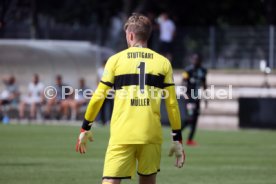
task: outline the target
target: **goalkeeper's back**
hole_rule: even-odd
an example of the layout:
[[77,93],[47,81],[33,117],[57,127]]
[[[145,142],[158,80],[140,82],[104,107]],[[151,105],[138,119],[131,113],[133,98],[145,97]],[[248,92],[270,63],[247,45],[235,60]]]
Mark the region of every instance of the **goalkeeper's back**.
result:
[[[174,86],[172,75],[172,71],[170,62],[166,58],[155,52],[147,48],[131,47],[111,57],[106,64],[105,71],[101,82],[105,84],[110,84],[114,87],[115,93],[113,114],[111,120],[111,136],[110,143],[123,144],[134,144],[157,143],[162,143],[162,138],[160,118],[160,106],[162,94],[162,89],[166,88],[170,86]],[[166,98],[167,93],[166,91],[165,96]]]

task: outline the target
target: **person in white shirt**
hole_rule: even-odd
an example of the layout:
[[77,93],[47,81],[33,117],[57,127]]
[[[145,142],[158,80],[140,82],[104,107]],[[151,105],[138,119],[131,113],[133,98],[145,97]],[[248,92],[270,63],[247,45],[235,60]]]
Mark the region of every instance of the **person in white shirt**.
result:
[[159,41],[160,39],[159,52],[166,57],[171,61],[172,59],[172,50],[173,46],[172,43],[174,38],[176,27],[174,23],[169,17],[167,13],[163,13],[158,17],[157,21],[159,25],[160,32]]
[[21,102],[19,108],[19,115],[20,119],[23,119],[24,117],[25,109],[28,104],[30,107],[30,119],[35,119],[36,117],[37,106],[43,103],[43,95],[44,85],[39,80],[39,76],[38,74],[34,74],[33,76],[33,80],[30,84],[29,82],[28,90],[28,94]]

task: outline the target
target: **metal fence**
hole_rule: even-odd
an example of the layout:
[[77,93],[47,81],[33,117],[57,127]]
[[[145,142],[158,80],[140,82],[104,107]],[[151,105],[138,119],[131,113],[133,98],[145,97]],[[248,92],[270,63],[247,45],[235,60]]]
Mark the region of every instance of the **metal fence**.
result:
[[275,42],[274,33],[275,31],[273,26],[253,27],[248,27],[244,26],[242,27],[229,27],[225,28],[209,27],[183,27],[178,29],[174,45],[174,59],[173,63],[177,69],[178,68],[186,66],[189,62],[189,57],[191,53],[198,52],[202,54],[204,59],[204,65],[209,68],[224,68],[231,69],[229,68],[239,69],[259,69],[260,61],[264,59],[271,68],[275,68],[275,60],[274,56],[275,50]]
[[[211,26],[209,27],[177,27],[176,38],[175,36],[173,47],[173,56],[172,65],[176,68],[184,68],[189,62],[189,57],[191,53],[198,52],[202,54],[204,61],[204,65],[209,68],[246,69],[259,69],[260,61],[264,59],[271,68],[276,68],[275,57],[275,30],[274,26],[232,26],[221,28]],[[69,40],[84,40],[112,48],[116,51],[126,48],[125,37],[123,31],[116,34],[112,34],[112,29],[104,29],[96,24],[92,26],[88,27],[51,26],[39,27],[39,39],[46,39]],[[12,27],[8,27],[4,30],[0,31],[0,37],[5,38],[31,38],[31,29],[27,26],[14,26]],[[158,31],[154,31],[151,42],[151,46],[154,50],[158,50]]]

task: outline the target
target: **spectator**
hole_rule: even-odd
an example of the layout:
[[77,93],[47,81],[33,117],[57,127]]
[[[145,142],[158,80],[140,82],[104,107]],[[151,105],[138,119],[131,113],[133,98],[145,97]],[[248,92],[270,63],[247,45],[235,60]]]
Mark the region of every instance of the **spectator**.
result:
[[63,118],[68,118],[69,116],[69,109],[71,109],[71,115],[70,119],[72,120],[76,120],[79,112],[80,107],[84,106],[82,105],[87,105],[87,102],[88,104],[90,98],[86,98],[88,97],[84,95],[84,91],[88,90],[89,89],[86,85],[85,83],[85,79],[83,78],[82,77],[79,81],[79,88],[77,89],[78,93],[74,95],[76,97],[74,98],[68,98],[62,102],[63,116]]
[[34,74],[33,76],[33,80],[30,84],[29,82],[28,91],[28,96],[25,97],[21,102],[19,108],[19,118],[22,119],[24,118],[24,114],[26,106],[27,105],[31,106],[30,107],[30,119],[35,119],[38,106],[42,105],[44,97],[43,93],[44,87],[43,83],[40,82],[38,74]]
[[110,24],[111,28],[109,33],[110,37],[109,41],[109,45],[111,48],[115,48],[118,47],[120,41],[120,37],[122,33],[123,29],[122,31],[123,21],[123,14],[121,13],[119,13],[111,17],[111,26]]
[[160,32],[159,41],[160,39],[159,48],[159,52],[166,57],[171,61],[172,61],[172,52],[173,44],[172,44],[175,33],[176,28],[174,22],[170,19],[168,14],[167,13],[163,13],[158,17],[157,21],[159,25]]
[[[63,93],[63,86],[67,86],[67,85],[63,83],[61,75],[57,75],[56,78],[56,84],[54,86],[56,93],[54,97],[49,99],[48,100],[46,104],[45,113],[45,119],[50,119],[51,117],[51,110],[56,106],[58,106],[58,112],[57,117],[59,120],[62,111],[64,115],[64,111],[63,109],[64,105],[62,103],[64,100],[70,97],[72,97],[72,95],[66,95],[61,93]],[[68,88],[64,88],[67,91],[64,91],[64,92],[69,93]]]
[[[197,143],[193,140],[194,138],[195,132],[196,130],[198,117],[200,113],[200,98],[198,98],[198,93],[200,88],[203,87],[205,91],[207,87],[206,80],[207,70],[203,67],[201,65],[202,61],[202,57],[198,54],[194,54],[193,56],[192,54],[191,60],[192,64],[186,68],[183,74],[183,81],[187,88],[187,95],[188,99],[186,99],[187,103],[186,104],[186,114],[184,124],[182,125],[182,129],[183,131],[187,125],[191,126],[191,128],[189,136],[187,141],[186,144],[190,146],[195,146]],[[207,108],[207,103],[206,106]]]
[[77,114],[79,113],[79,109],[83,106],[86,106],[88,103],[91,97],[91,94],[87,94],[87,90],[89,90],[89,89],[86,85],[84,77],[79,80],[79,85],[78,94],[73,102],[72,109],[72,113],[71,120],[76,120],[77,118]]
[[7,117],[7,113],[6,111],[2,111],[4,110],[3,107],[7,105],[15,105],[17,106],[19,102],[20,93],[17,85],[16,84],[16,78],[13,76],[9,76],[11,77],[5,78],[3,79],[4,85],[5,83],[5,88],[0,95],[0,108],[1,116]]
[[153,50],[157,50],[158,48],[158,42],[159,30],[158,30],[159,28],[159,24],[154,20],[156,20],[156,16],[153,12],[149,12],[148,11],[147,16],[150,20],[152,24],[152,33],[150,37],[149,38],[148,43],[148,47]]

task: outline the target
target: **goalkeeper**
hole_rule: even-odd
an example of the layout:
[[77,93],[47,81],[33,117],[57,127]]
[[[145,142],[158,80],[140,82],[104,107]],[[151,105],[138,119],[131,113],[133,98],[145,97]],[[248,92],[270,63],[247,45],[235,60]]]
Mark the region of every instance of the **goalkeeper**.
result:
[[172,144],[169,156],[174,155],[176,160],[175,166],[179,168],[183,166],[185,159],[184,151],[182,146],[181,125],[180,116],[173,79],[173,72],[169,60],[157,53],[147,48],[147,41],[150,35],[152,27],[149,19],[141,14],[133,14],[126,22],[124,27],[128,49],[122,51],[110,57],[106,63],[103,75],[98,87],[88,105],[79,137],[76,146],[76,150],[82,154],[86,152],[87,140],[92,141],[92,136],[91,127],[103,103],[109,89],[113,87],[115,91],[113,112],[110,124],[110,138],[106,153],[102,181],[103,184],[120,184],[122,179],[128,179],[134,176],[136,171],[139,176],[139,180],[140,184],[156,184],[156,175],[160,168],[162,136],[162,128],[160,120],[160,116],[161,93],[166,94],[165,102],[172,130]]

